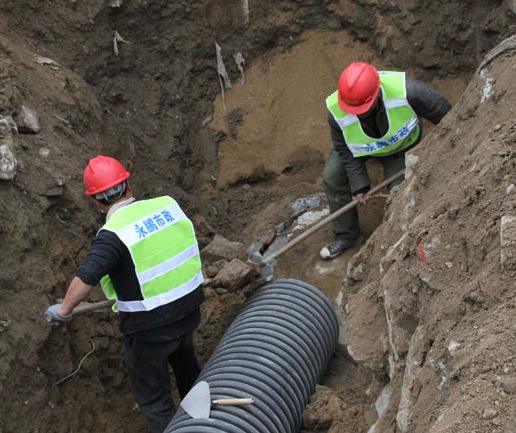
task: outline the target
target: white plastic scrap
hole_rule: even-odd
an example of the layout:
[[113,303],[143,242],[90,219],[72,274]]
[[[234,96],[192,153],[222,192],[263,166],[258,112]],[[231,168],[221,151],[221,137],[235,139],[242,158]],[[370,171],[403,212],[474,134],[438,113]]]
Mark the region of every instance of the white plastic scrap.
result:
[[238,53],[234,55],[234,58],[238,68],[241,74],[241,84],[244,85],[245,80],[243,66],[245,64],[245,60],[242,55],[241,53]]
[[484,87],[482,88],[481,95],[481,103],[485,102],[488,99],[492,96],[494,92],[493,89],[493,85],[495,81],[493,77],[487,72],[487,71],[483,70],[480,72],[480,76],[484,83]]
[[49,66],[52,68],[57,70],[60,66],[58,63],[53,60],[49,58],[43,57],[37,57],[35,60],[36,62],[40,64]]
[[242,0],[243,10],[244,21],[246,25],[249,24],[249,9],[248,0]]
[[224,87],[222,80],[224,78],[225,87],[229,89],[232,87],[231,82],[229,78],[222,58],[221,51],[221,47],[216,43],[215,43],[217,59],[217,69],[219,81],[221,88],[222,95],[222,99],[224,114],[225,116],[227,113],[225,102]]
[[222,57],[221,52],[221,48],[216,42],[215,47],[216,45],[217,61],[217,71],[219,75],[219,80],[220,78],[224,79],[225,87],[228,89],[232,87],[232,85],[227,73]]
[[115,55],[118,56],[119,52],[118,46],[118,42],[126,43],[130,43],[122,38],[120,34],[115,30],[114,33],[114,37],[113,42]]

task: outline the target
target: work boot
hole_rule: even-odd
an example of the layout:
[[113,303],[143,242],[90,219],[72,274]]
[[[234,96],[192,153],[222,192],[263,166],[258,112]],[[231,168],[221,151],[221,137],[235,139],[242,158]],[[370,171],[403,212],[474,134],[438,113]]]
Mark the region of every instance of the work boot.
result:
[[362,235],[360,234],[354,238],[348,239],[334,238],[328,245],[321,249],[320,253],[320,257],[324,260],[329,260],[335,258],[346,250],[362,243],[363,239]]

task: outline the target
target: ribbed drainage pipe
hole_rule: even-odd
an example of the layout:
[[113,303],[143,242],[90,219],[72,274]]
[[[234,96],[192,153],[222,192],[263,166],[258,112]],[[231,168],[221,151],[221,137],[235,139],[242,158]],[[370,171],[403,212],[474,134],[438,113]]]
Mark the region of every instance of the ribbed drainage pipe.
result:
[[197,381],[207,381],[210,388],[210,399],[251,397],[255,401],[249,406],[211,406],[209,418],[192,418],[180,407],[164,433],[295,433],[300,431],[303,411],[315,389],[315,385],[321,381],[337,344],[339,328],[336,314],[329,300],[316,288],[304,282],[293,279],[276,279],[256,290],[247,301],[222,338],[210,359],[203,369]]

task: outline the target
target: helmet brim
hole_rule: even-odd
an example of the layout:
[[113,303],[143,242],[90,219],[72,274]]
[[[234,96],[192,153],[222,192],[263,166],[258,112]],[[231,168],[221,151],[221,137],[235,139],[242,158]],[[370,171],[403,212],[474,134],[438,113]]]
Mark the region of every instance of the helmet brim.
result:
[[96,194],[101,193],[108,190],[113,187],[122,183],[127,180],[130,176],[130,172],[124,171],[126,172],[122,174],[120,178],[104,185],[100,188],[93,188],[85,189],[85,195],[92,196]]
[[367,113],[375,103],[379,94],[380,88],[379,85],[377,89],[371,100],[363,104],[359,105],[352,105],[348,104],[341,98],[339,93],[337,100],[338,100],[338,104],[341,110],[349,114],[356,115],[361,115]]

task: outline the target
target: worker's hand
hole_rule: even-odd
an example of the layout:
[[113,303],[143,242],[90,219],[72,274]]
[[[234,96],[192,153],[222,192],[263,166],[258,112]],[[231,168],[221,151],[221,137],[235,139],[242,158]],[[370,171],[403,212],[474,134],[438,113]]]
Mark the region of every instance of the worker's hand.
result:
[[361,193],[362,194],[357,194],[354,198],[360,205],[364,205],[368,202],[371,197],[371,196]]
[[58,322],[69,322],[72,318],[72,314],[67,315],[65,316],[60,313],[60,310],[61,304],[55,304],[46,309],[44,315],[47,321],[51,324],[56,325],[60,323]]

